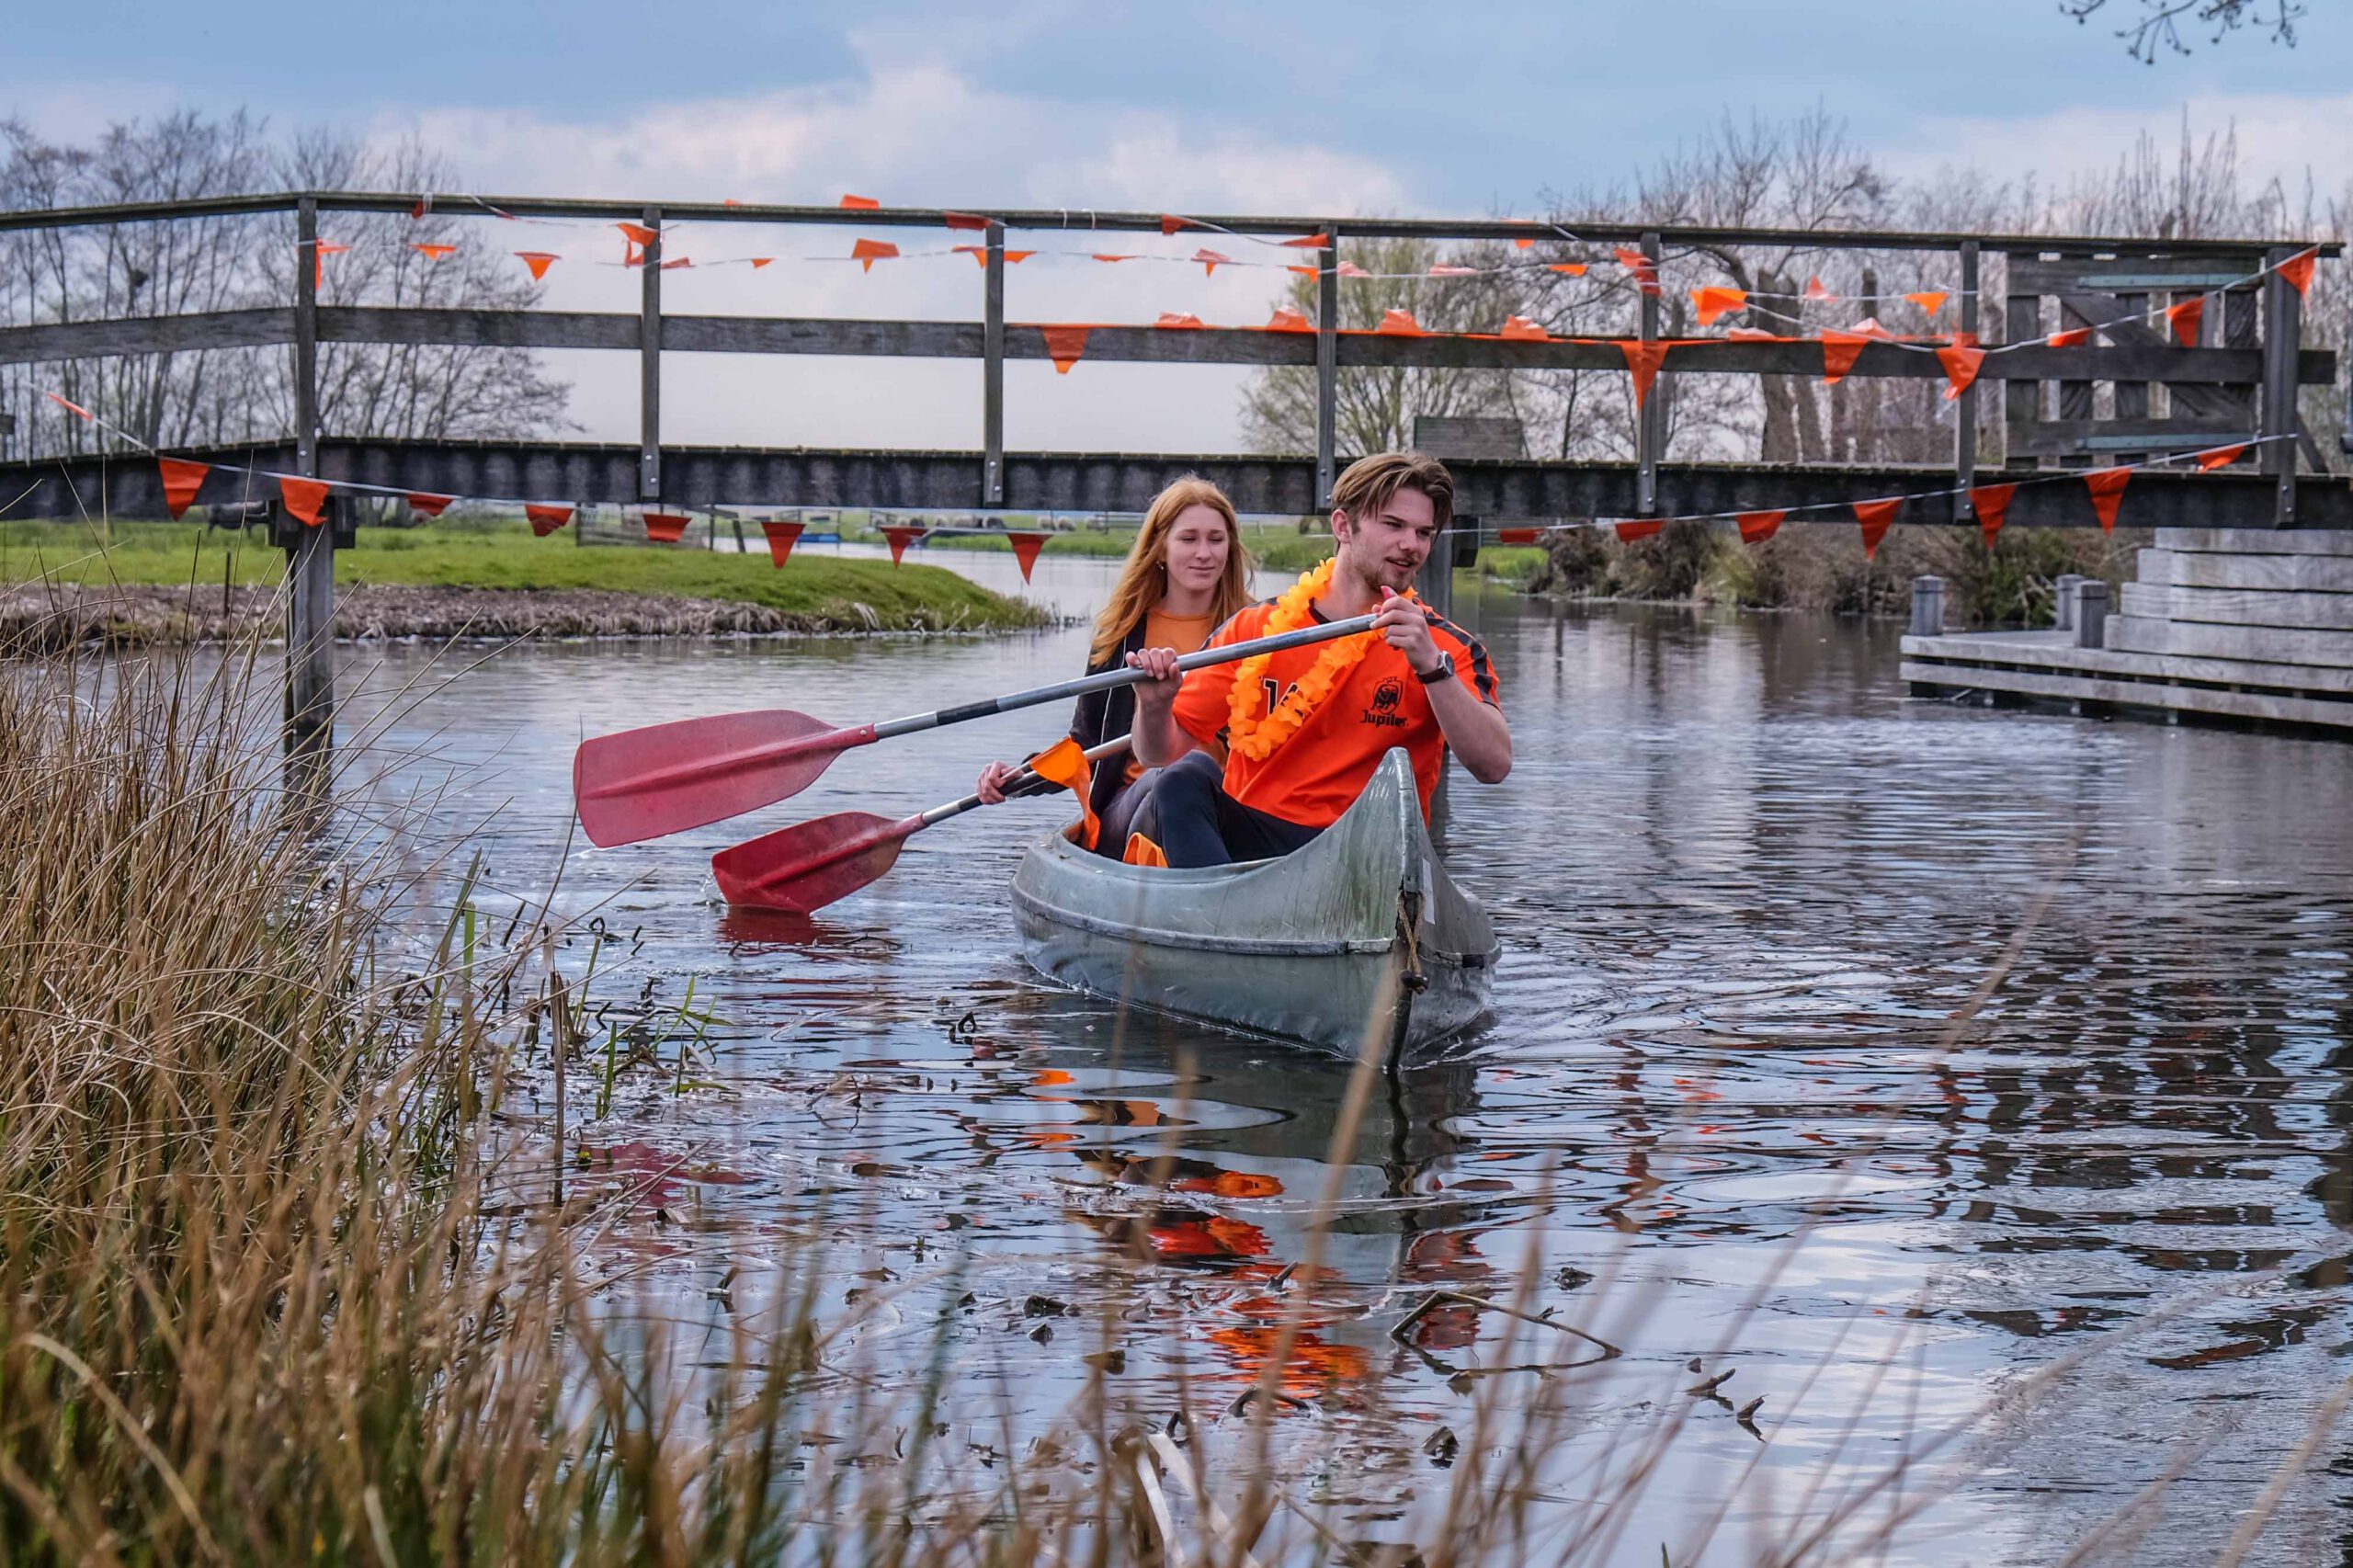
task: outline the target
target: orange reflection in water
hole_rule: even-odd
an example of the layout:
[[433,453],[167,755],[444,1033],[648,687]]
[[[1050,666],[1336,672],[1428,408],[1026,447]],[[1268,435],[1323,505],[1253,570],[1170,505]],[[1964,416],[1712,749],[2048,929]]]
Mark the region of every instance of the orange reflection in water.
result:
[[[1282,1391],[1297,1395],[1315,1394],[1340,1383],[1362,1381],[1372,1370],[1367,1352],[1355,1346],[1331,1344],[1311,1331],[1298,1334],[1280,1376]],[[1277,1346],[1280,1332],[1278,1325],[1217,1328],[1207,1332],[1206,1338],[1234,1359],[1238,1370],[1254,1380],[1262,1375]]]

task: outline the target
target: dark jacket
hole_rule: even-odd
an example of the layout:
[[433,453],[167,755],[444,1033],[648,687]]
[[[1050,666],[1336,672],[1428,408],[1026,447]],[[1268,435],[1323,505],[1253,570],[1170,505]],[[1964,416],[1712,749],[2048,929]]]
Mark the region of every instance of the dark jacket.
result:
[[[1133,723],[1135,701],[1132,685],[1082,695],[1075,705],[1068,734],[1084,749],[1090,749],[1104,741],[1129,733]],[[1100,816],[1125,784],[1128,757],[1124,755],[1100,759],[1094,766],[1090,800],[1091,808]],[[1085,673],[1091,676],[1121,666],[1127,655],[1143,647],[1145,621],[1140,621],[1108,661],[1091,664]],[[1042,779],[1015,793],[1025,794],[1049,793],[1061,788]]]

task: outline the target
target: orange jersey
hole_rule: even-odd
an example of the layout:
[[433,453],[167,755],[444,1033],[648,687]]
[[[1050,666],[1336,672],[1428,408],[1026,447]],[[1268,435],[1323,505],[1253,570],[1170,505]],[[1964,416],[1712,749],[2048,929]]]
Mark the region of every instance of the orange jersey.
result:
[[[1424,687],[1401,652],[1370,634],[1374,641],[1344,679],[1286,741],[1260,761],[1234,751],[1227,759],[1223,789],[1238,802],[1300,825],[1323,827],[1336,820],[1356,800],[1386,751],[1403,745],[1409,750],[1426,820],[1443,764],[1444,737]],[[1241,660],[1188,672],[1175,704],[1176,721],[1195,740],[1216,746],[1228,722],[1233,687]],[[1481,700],[1498,707],[1496,681],[1484,646],[1451,622],[1433,617],[1430,629],[1437,646],[1454,656],[1457,678]],[[1262,682],[1263,712],[1271,713],[1291,686],[1313,667],[1327,644],[1312,644],[1271,654]],[[1211,638],[1210,646],[1224,646],[1261,636],[1275,607],[1268,601],[1241,611]]]

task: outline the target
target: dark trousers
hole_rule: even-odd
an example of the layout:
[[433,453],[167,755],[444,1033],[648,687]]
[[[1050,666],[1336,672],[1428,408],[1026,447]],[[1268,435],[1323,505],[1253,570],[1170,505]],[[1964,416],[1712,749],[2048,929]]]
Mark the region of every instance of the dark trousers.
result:
[[1241,804],[1222,791],[1223,767],[1210,754],[1197,751],[1161,769],[1152,797],[1158,832],[1153,835],[1173,868],[1206,867],[1285,856],[1311,842],[1323,830],[1292,823]]

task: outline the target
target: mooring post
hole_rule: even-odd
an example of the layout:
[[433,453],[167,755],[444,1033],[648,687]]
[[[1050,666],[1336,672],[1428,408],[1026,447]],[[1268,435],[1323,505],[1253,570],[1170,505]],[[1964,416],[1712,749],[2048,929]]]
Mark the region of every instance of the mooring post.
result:
[[1327,511],[1336,475],[1336,349],[1339,307],[1338,274],[1340,233],[1337,224],[1327,224],[1324,230],[1328,243],[1317,273],[1316,411],[1317,470],[1315,508]]
[[1944,631],[1944,580],[1936,575],[1925,574],[1914,577],[1912,585],[1912,607],[1909,634],[1915,636],[1939,636]]
[[[345,501],[330,498],[317,526],[303,526],[276,506],[287,558],[286,681],[284,744],[290,759],[322,759],[332,747],[334,710],[334,547]],[[318,471],[317,290],[319,262],[316,200],[306,195],[298,202],[292,381],[295,465],[300,475],[314,478]]]
[[2109,586],[2105,581],[2086,578],[2078,584],[2075,594],[2075,646],[2092,650],[2104,648],[2104,631],[2109,607]]
[[2296,526],[2297,437],[2300,431],[2297,379],[2301,333],[2301,297],[2279,270],[2279,264],[2294,253],[2287,247],[2273,247],[2266,252],[2267,269],[2262,283],[2263,362],[2259,433],[2265,439],[2260,457],[2263,472],[2275,477],[2274,527],[2285,528]]
[[641,365],[641,448],[639,492],[640,499],[658,499],[661,494],[660,445],[660,382],[663,331],[661,296],[662,255],[661,208],[649,206],[642,213],[642,225],[654,235],[642,248]]
[[2077,574],[2063,574],[2055,580],[2054,619],[2052,629],[2063,631],[2073,631],[2076,623],[2077,591],[2086,579]]
[[990,222],[985,230],[984,269],[983,392],[983,483],[981,505],[987,508],[1004,506],[1005,231],[1001,222]]
[[[1955,401],[1956,423],[1955,443],[1957,486],[1953,507],[1954,521],[1964,524],[1973,517],[1973,505],[1969,492],[1974,482],[1978,425],[1977,383],[1973,378]],[[1978,241],[1967,240],[1959,246],[1961,331],[1974,347],[1980,324],[1980,260]]]

